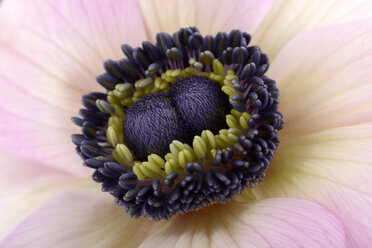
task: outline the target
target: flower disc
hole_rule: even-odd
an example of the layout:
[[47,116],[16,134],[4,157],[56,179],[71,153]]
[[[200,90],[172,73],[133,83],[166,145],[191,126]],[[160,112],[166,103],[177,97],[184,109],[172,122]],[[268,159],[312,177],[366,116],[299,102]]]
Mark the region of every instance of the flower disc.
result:
[[156,220],[167,219],[176,213],[184,213],[202,208],[217,202],[226,203],[249,187],[253,187],[262,180],[279,144],[277,133],[283,126],[282,114],[278,112],[279,92],[274,81],[263,75],[269,68],[268,57],[256,46],[248,46],[251,36],[238,30],[233,30],[228,34],[219,32],[215,37],[209,36],[203,37],[196,27],[181,29],[172,35],[162,33],[156,34],[156,44],[145,41],[141,47],[133,48],[128,45],[121,46],[126,58],[119,61],[108,60],[103,64],[107,72],[97,77],[97,82],[106,89],[107,93],[94,92],[82,97],[85,108],[79,111],[82,118],[72,117],[73,122],[82,128],[82,134],[71,135],[78,154],[84,159],[84,165],[94,169],[93,179],[102,184],[102,190],[110,192],[115,198],[117,204],[122,205],[127,213],[134,218],[141,216]]

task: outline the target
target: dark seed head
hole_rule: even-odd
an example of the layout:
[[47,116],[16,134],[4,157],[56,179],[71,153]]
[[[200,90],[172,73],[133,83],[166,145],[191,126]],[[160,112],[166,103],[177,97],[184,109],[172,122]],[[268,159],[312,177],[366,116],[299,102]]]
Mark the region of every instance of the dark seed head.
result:
[[217,83],[213,82],[206,78],[202,77],[189,77],[179,81],[166,93],[161,93],[149,94],[133,104],[128,110],[124,122],[124,138],[127,145],[138,160],[146,160],[147,156],[154,153],[163,156],[169,151],[169,145],[173,140],[177,140],[191,144],[192,140],[195,135],[200,135],[203,130],[210,130],[216,134],[219,130],[227,127],[225,117],[228,113],[230,109],[228,98],[221,90]]
[[154,153],[163,156],[168,152],[170,143],[174,140],[183,140],[186,136],[182,123],[175,109],[173,102],[166,93],[159,93],[145,96],[135,103],[128,109],[124,122],[124,138],[127,145],[134,154],[137,159],[145,161],[148,155]]

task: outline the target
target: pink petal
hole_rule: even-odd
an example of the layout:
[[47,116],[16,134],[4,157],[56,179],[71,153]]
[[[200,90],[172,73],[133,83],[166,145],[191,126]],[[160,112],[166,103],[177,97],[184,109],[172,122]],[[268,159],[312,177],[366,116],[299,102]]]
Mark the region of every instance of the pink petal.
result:
[[280,0],[275,4],[259,27],[253,37],[253,42],[261,47],[264,52],[268,54],[272,61],[282,48],[285,46],[287,42],[301,32],[323,26],[360,19],[372,16],[372,2],[367,0],[313,0],[309,1],[287,0]]
[[[69,174],[47,167],[36,164],[29,160],[19,158],[1,153],[0,156],[0,207],[0,240],[6,235],[27,216],[50,198],[50,196],[62,189],[66,189],[77,183],[75,178],[71,177]],[[82,181],[79,185],[82,185]]]
[[260,187],[254,191],[254,195],[260,199],[270,197],[299,197],[317,201],[332,210],[345,223],[349,247],[368,247],[372,242],[372,225],[369,220],[372,209],[372,194],[370,193],[372,172],[372,102],[372,67],[372,21],[368,19],[307,32],[294,38],[282,51],[272,65],[271,76],[278,82],[281,93],[280,109],[283,113],[286,124],[280,135],[282,141],[266,178]]
[[282,51],[272,65],[270,72],[272,78],[276,79],[280,88],[281,98],[280,109],[285,116],[286,126],[282,133],[282,138],[308,134],[334,127],[338,127],[357,124],[372,121],[372,73],[372,19],[324,28],[308,32],[298,36],[289,43]]
[[122,207],[115,205],[111,196],[101,193],[96,190],[92,191],[84,190],[73,190],[75,191],[61,193],[57,195],[33,213],[27,218],[6,238],[0,243],[0,247],[5,247],[9,248],[22,247],[64,247],[68,248],[75,247],[100,247],[104,248],[129,247],[137,247],[152,229],[153,223],[146,219],[134,220],[130,219],[124,212]]
[[228,32],[232,29],[240,29],[247,32],[253,33],[273,4],[275,0],[254,0],[250,1],[238,0],[222,0],[217,3],[213,0],[205,0],[201,1],[195,0],[186,1],[180,0],[175,1],[171,0],[163,0],[147,1],[145,0],[140,2],[144,17],[151,33],[154,34],[161,31],[171,33],[177,31],[180,27],[197,26],[203,35],[210,34],[215,34],[220,31]]
[[142,219],[132,220],[122,213],[120,208],[112,204],[108,198],[88,193],[68,192],[57,196],[32,214],[13,231],[0,245],[10,248],[27,246],[32,247],[128,247],[259,247],[344,247],[345,239],[343,225],[329,210],[315,203],[303,200],[286,198],[266,200],[254,203],[236,202],[226,205],[216,205],[200,211],[181,216],[177,216],[168,221],[156,223]]
[[162,227],[155,230],[152,234],[140,247],[345,247],[345,240],[343,226],[341,222],[329,211],[325,208],[315,203],[299,199],[281,198],[276,198],[251,203],[243,202],[235,202],[228,205],[221,205],[213,206],[195,213],[177,217],[173,220]]
[[78,174],[81,170],[79,159],[75,155],[69,138],[71,134],[78,131],[70,122],[70,117],[77,114],[82,94],[96,90],[102,90],[95,81],[95,77],[103,72],[102,62],[108,58],[115,59],[123,57],[120,47],[121,43],[139,44],[146,36],[141,14],[136,1],[113,1],[103,3],[100,1],[74,0],[64,1],[38,0],[32,1],[12,0],[1,3],[0,38],[0,90],[0,112],[3,117],[0,127],[1,138],[0,149],[30,158],[43,163]]
[[372,209],[372,195],[370,190],[372,186],[372,123],[336,128],[302,137],[282,141],[266,178],[259,188],[254,190],[254,195],[260,199],[275,197],[298,197],[313,200],[322,204],[333,211],[342,221],[345,225],[348,242],[348,247],[368,247],[372,242],[372,224],[370,220]]

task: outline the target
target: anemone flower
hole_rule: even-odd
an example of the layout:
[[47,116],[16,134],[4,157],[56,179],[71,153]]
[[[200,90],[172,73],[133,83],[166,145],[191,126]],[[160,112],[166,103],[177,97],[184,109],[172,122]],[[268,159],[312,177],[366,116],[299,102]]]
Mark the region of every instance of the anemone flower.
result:
[[[370,1],[340,0],[320,1],[275,0],[225,1],[98,1],[5,0],[0,5],[0,103],[1,119],[0,126],[1,172],[0,229],[1,247],[281,247],[370,247],[372,240],[370,215],[372,208],[371,182],[372,172],[372,66],[372,7]],[[249,178],[243,173],[237,194],[226,193],[229,199],[209,197],[205,204],[198,202],[198,211],[176,211],[173,204],[168,214],[153,214],[144,208],[139,212],[121,198],[115,199],[127,209],[114,204],[111,194],[99,192],[101,186],[91,180],[92,169],[82,166],[71,142],[71,134],[96,135],[98,124],[88,125],[78,118],[72,120],[83,128],[76,128],[69,119],[79,111],[82,95],[85,107],[106,120],[110,114],[118,112],[106,96],[105,89],[125,98],[128,85],[111,80],[120,61],[131,68],[130,60],[141,62],[141,49],[130,50],[141,45],[143,41],[149,41],[147,55],[153,55],[152,49],[166,48],[162,58],[174,66],[168,76],[189,63],[189,70],[204,76],[205,82],[196,76],[190,88],[185,82],[181,89],[207,93],[200,96],[201,107],[215,104],[223,115],[228,114],[227,105],[250,113],[244,117],[238,110],[232,122],[242,121],[243,126],[262,117],[251,109],[259,109],[263,102],[257,103],[255,96],[245,96],[250,102],[245,104],[228,89],[223,97],[206,78],[214,77],[215,81],[228,79],[230,89],[244,89],[244,75],[252,72],[245,67],[234,67],[227,61],[247,61],[246,52],[260,56],[256,62],[267,66],[270,58],[270,69],[261,68],[261,89],[274,89],[276,80],[280,93],[279,111],[284,115],[285,127],[279,131],[280,145],[268,143],[277,150],[266,171]],[[85,140],[86,147],[77,146],[87,166],[97,169],[93,178],[99,181],[105,176],[128,175],[131,169],[135,177],[120,182],[125,185],[152,180],[154,189],[160,187],[158,177],[168,180],[169,185],[175,182],[173,166],[146,173],[141,165],[121,166],[133,163],[121,136],[125,135],[114,129],[124,121],[105,123],[107,129],[102,135],[111,146],[103,148]],[[169,34],[186,31],[193,35],[190,41],[197,47],[210,37],[215,43],[224,32],[238,35],[237,52],[222,47],[226,54],[208,52],[198,53],[199,61],[178,59],[189,52],[185,46],[168,47]],[[155,101],[158,106],[169,106],[179,94],[173,92],[172,98],[167,95],[137,99],[137,109],[132,108],[134,123],[127,123],[135,136],[143,137],[141,125],[146,122],[137,120],[139,108]],[[140,141],[135,137],[125,137],[125,143],[131,143],[135,158],[145,160],[148,153],[141,153],[146,144],[152,144],[151,152],[164,152],[163,139]],[[192,146],[194,154],[222,161],[224,156],[235,158],[235,166],[245,166],[228,148],[213,151],[207,156],[200,142]],[[228,172],[228,166],[212,175],[226,185],[231,185],[238,172]],[[101,164],[86,157],[98,151],[100,155],[109,153],[116,158]],[[210,129],[224,127],[217,111],[203,116],[213,116]],[[177,122],[172,119],[169,134],[171,141],[186,129],[174,127]],[[160,71],[157,64],[135,75],[154,75]],[[182,171],[197,170],[209,164],[192,163]],[[143,78],[135,86],[140,88],[152,83]],[[274,106],[270,111],[281,124],[281,117]],[[258,140],[255,157],[266,144]],[[95,120],[82,112],[85,122]],[[193,109],[186,100],[185,112]],[[162,121],[151,115],[154,125]],[[110,180],[102,189],[111,189]],[[278,94],[269,91],[271,97],[277,99]],[[248,133],[243,144],[251,142]],[[230,138],[242,133],[227,133]],[[137,89],[141,98],[145,90]],[[157,42],[161,47],[151,46]],[[106,131],[112,127],[116,132]],[[269,136],[274,131],[267,129]],[[221,57],[225,66],[220,64]]]

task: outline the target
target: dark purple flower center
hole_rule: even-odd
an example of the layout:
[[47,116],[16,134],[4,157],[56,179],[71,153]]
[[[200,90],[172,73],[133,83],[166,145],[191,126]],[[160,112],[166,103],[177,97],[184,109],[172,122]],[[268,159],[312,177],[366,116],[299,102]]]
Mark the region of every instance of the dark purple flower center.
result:
[[163,156],[169,151],[169,144],[174,140],[178,140],[184,143],[191,144],[195,135],[200,135],[203,130],[209,130],[216,134],[219,130],[227,127],[225,117],[229,112],[231,108],[229,101],[228,96],[221,91],[221,87],[216,83],[204,77],[198,77],[194,76],[180,80],[167,92],[156,93],[150,94],[142,98],[131,106],[128,110],[124,122],[124,140],[137,159],[142,160],[146,160],[147,156],[154,153]]
[[279,101],[279,91],[274,80],[264,75],[269,67],[269,58],[259,47],[249,45],[251,37],[248,33],[232,29],[230,33],[220,32],[214,36],[208,35],[202,36],[196,27],[182,28],[174,34],[157,33],[155,45],[145,40],[139,48],[123,44],[122,49],[126,57],[117,61],[111,60],[104,62],[105,72],[97,77],[97,82],[105,88],[107,92],[93,92],[82,97],[84,108],[79,111],[81,118],[73,116],[72,121],[81,128],[81,133],[72,135],[72,140],[76,147],[76,151],[84,161],[84,165],[95,170],[91,178],[102,184],[102,190],[113,195],[116,203],[124,207],[125,211],[133,218],[146,217],[156,221],[169,218],[176,214],[181,214],[200,209],[217,202],[226,203],[246,189],[254,187],[263,179],[280,141],[278,131],[283,128],[283,115],[278,111]]

